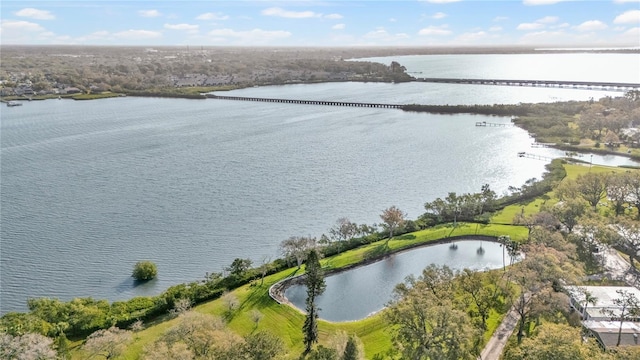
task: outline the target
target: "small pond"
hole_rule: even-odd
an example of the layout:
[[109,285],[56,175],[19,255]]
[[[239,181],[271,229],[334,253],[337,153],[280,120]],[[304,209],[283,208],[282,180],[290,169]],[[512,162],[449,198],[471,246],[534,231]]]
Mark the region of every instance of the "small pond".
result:
[[[404,281],[406,277],[410,275],[419,276],[424,268],[431,264],[446,265],[453,269],[461,270],[467,268],[476,270],[495,269],[503,266],[503,250],[499,243],[477,240],[466,240],[456,241],[457,249],[452,249],[448,243],[422,247],[396,254],[377,262],[349,270],[326,277],[326,290],[317,300],[317,305],[321,309],[319,314],[320,318],[334,322],[360,320],[382,309],[391,299],[395,285]],[[294,285],[285,290],[285,295],[291,303],[300,309],[305,309],[306,285]],[[510,262],[509,255],[505,253],[505,260],[508,266]],[[481,245],[484,253],[477,252]]]

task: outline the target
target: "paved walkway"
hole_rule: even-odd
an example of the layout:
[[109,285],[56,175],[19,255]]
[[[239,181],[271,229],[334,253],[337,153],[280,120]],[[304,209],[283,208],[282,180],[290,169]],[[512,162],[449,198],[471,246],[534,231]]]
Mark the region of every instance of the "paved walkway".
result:
[[621,280],[627,283],[628,285],[640,288],[640,283],[639,272],[632,268],[627,259],[614,249],[612,248],[606,248],[601,254],[604,268],[611,278],[617,280]]
[[518,323],[518,317],[515,306],[511,308],[499,326],[495,331],[483,350],[479,358],[481,360],[498,360],[500,357],[509,338],[514,331]]

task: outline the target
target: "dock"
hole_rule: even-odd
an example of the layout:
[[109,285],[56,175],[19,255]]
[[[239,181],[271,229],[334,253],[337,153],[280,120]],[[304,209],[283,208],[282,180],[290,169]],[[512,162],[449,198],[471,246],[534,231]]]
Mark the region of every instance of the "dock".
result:
[[515,125],[511,123],[494,123],[483,121],[481,122],[477,122],[476,121],[475,126],[484,127],[509,127]]
[[517,153],[518,157],[534,159],[539,160],[548,161],[546,162],[550,162],[555,159],[552,157],[543,156],[529,153],[525,152],[519,152]]
[[535,142],[531,144],[532,147],[537,148],[543,148],[552,147],[556,144],[554,143],[545,143]]

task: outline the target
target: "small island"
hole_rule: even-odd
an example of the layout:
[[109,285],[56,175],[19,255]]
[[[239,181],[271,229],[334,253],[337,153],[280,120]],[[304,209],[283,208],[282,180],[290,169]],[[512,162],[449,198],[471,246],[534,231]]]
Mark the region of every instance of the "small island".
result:
[[132,276],[136,281],[142,282],[151,280],[156,277],[158,272],[156,264],[150,261],[140,261],[135,264]]

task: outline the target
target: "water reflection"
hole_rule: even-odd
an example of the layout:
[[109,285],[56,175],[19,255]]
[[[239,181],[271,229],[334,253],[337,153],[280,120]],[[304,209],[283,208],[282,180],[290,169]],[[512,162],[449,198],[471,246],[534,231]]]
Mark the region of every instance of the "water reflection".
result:
[[[503,266],[503,250],[499,243],[477,240],[456,241],[457,249],[451,248],[449,243],[439,244],[420,248],[396,254],[377,262],[330,276],[326,278],[327,287],[325,293],[317,299],[317,304],[320,308],[320,318],[331,321],[349,321],[361,319],[380,310],[391,300],[394,286],[410,275],[419,276],[423,269],[430,264],[446,265],[454,269],[460,270],[467,268],[476,270],[495,269]],[[285,295],[297,308],[304,309],[306,296],[306,287],[302,285],[294,285],[286,290]],[[506,255],[506,264],[510,263],[509,255]]]

